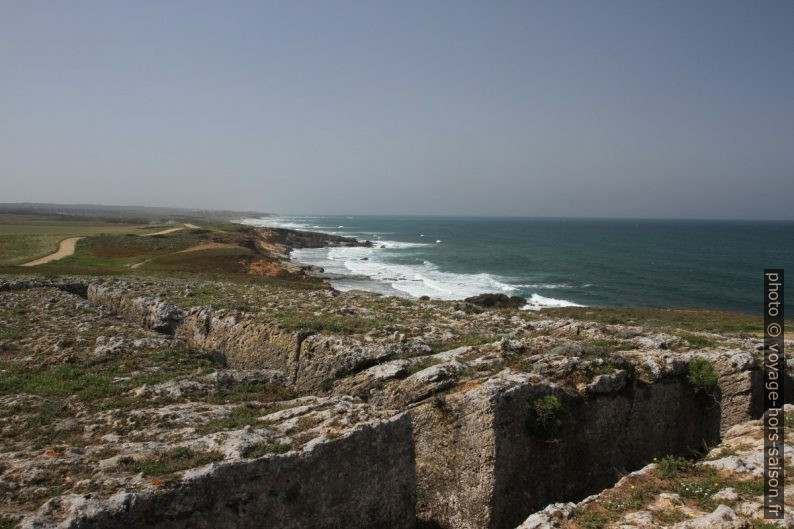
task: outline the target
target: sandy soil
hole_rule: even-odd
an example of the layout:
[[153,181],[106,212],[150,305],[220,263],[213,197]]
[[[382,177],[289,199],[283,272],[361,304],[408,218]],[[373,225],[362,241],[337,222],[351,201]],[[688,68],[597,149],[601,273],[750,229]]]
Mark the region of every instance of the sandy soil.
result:
[[77,241],[86,237],[72,237],[61,240],[59,243],[59,247],[57,251],[44,257],[25,263],[19,266],[36,266],[60,259],[74,254]]

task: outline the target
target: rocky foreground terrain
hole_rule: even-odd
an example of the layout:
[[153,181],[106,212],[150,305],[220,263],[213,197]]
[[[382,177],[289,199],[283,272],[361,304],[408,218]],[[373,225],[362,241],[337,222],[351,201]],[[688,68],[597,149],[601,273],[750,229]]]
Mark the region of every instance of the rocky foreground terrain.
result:
[[[763,521],[763,423],[759,420],[751,420],[734,426],[726,432],[722,443],[708,452],[705,458],[697,463],[674,457],[662,458],[622,478],[615,486],[577,503],[555,503],[532,515],[518,529],[549,529],[609,526],[625,529],[658,529],[670,527],[677,529],[736,529],[784,527],[794,527],[794,516],[789,512],[775,524]],[[787,436],[794,434],[794,406],[786,404]],[[794,492],[787,486],[785,498],[786,509],[790,511],[794,505]],[[792,469],[791,445],[786,444],[786,474]]]
[[470,303],[392,298],[359,292],[340,293],[315,284],[287,285],[188,278],[104,277],[51,279],[6,277],[0,287],[0,527],[315,528],[513,528],[772,527],[759,520],[758,419],[762,410],[760,336],[734,331],[698,332],[690,325],[641,321],[604,322],[596,311],[578,318],[550,317],[513,308],[484,308]]

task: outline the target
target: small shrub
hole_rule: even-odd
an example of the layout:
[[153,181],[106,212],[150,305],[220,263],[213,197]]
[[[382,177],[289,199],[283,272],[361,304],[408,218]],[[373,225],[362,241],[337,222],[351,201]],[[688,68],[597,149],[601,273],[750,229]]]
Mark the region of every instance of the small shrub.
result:
[[711,512],[716,506],[715,502],[711,498],[715,493],[719,491],[722,487],[716,477],[712,475],[703,476],[689,477],[676,480],[672,488],[673,492],[678,493],[681,497],[695,501],[700,509]]
[[573,517],[577,525],[583,529],[605,529],[611,518],[604,513],[585,508],[579,507],[574,510]]
[[6,518],[5,516],[1,517],[0,518],[0,529],[16,529],[18,526],[18,522],[10,518]]
[[244,456],[248,458],[254,459],[271,454],[282,454],[287,452],[291,449],[290,445],[279,443],[257,443],[245,451]]
[[637,510],[641,508],[646,502],[652,494],[652,489],[640,486],[635,488],[631,489],[629,496],[626,500],[626,505],[631,509]]
[[758,480],[743,481],[737,480],[730,483],[731,486],[741,493],[750,496],[762,496],[764,493],[764,483],[763,479],[756,479]]
[[225,459],[221,453],[213,451],[205,452],[196,452],[187,447],[179,446],[150,458],[140,461],[135,461],[130,458],[122,461],[122,466],[134,472],[140,472],[147,476],[157,476],[164,475],[187,469],[201,466]]
[[680,522],[684,521],[687,517],[685,513],[681,509],[670,508],[665,510],[657,511],[654,514],[655,518],[660,522],[665,525],[673,525]]
[[670,456],[667,456],[658,461],[657,468],[657,473],[661,478],[668,479],[675,477],[682,473],[687,471],[690,467],[690,462],[683,458]]
[[256,424],[262,411],[258,408],[251,409],[247,406],[241,406],[233,411],[228,417],[212,419],[197,429],[201,433],[213,433],[218,431],[236,429],[246,426]]
[[679,335],[683,340],[687,342],[691,347],[700,349],[712,347],[716,346],[716,341],[710,338],[704,337],[698,335],[687,333],[683,333]]
[[539,437],[547,439],[552,439],[556,437],[562,427],[564,410],[560,401],[556,396],[548,395],[537,399],[531,403],[527,423],[529,431]]
[[770,522],[767,522],[761,519],[756,518],[752,522],[752,529],[780,529],[781,526]]
[[689,362],[688,368],[687,381],[698,391],[710,394],[714,394],[718,387],[719,376],[711,362],[702,358],[695,358]]

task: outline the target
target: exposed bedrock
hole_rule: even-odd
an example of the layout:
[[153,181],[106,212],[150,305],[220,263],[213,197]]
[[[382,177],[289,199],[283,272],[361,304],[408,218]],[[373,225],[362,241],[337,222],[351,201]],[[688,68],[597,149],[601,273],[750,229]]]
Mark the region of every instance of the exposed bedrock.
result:
[[[755,362],[751,355],[743,353],[717,355],[713,361],[719,375],[721,414],[721,424],[720,433],[723,434],[732,427],[742,422],[760,417],[763,412],[764,404],[763,371]],[[785,384],[786,401],[791,401],[791,384],[788,380]]]
[[222,353],[228,366],[238,369],[263,368],[278,369],[294,379],[298,351],[304,335],[298,332],[289,331],[272,324],[256,322],[248,319],[239,319],[234,315],[217,316],[210,307],[196,307],[188,311],[176,327],[175,332],[176,336],[184,340],[190,345],[204,350]]
[[90,302],[100,305],[105,309],[137,323],[145,327],[162,333],[173,334],[177,326],[182,320],[184,316],[184,311],[171,303],[155,299],[139,296],[133,296],[123,290],[98,284],[90,284],[87,288],[87,297]]
[[342,438],[317,443],[307,450],[257,459],[217,463],[187,472],[175,489],[162,494],[120,492],[106,501],[89,500],[79,495],[66,495],[52,500],[43,506],[37,514],[23,523],[25,529],[52,527],[50,520],[57,514],[67,512],[66,520],[57,526],[63,529],[118,529],[131,527],[153,529],[212,529],[219,528],[240,529],[270,527],[282,529],[395,528],[412,528],[414,524],[415,485],[414,456],[410,418],[404,413],[386,421],[359,426]]
[[[712,359],[721,372],[719,397],[695,390],[685,379],[686,362],[668,365],[664,377],[650,383],[637,380],[624,381],[608,392],[581,394],[566,391],[538,376],[505,372],[478,385],[429,399],[413,408],[415,441],[417,454],[418,518],[432,527],[468,529],[503,529],[515,527],[529,514],[552,502],[580,499],[614,483],[623,472],[634,470],[658,457],[669,455],[692,455],[718,443],[721,431],[758,414],[759,373],[751,363],[735,362],[735,354]],[[541,398],[553,395],[560,406],[544,423],[533,410]]]
[[515,527],[526,515],[552,501],[582,498],[614,483],[621,473],[639,468],[655,457],[662,457],[668,454],[689,455],[719,441],[720,406],[707,395],[698,395],[681,376],[649,384],[635,383],[616,393],[589,398],[563,399],[562,427],[552,443],[527,434],[527,401],[537,396],[537,388],[523,385],[502,394],[495,404],[494,425],[496,452],[494,471],[495,479],[490,527],[497,528]]
[[[638,469],[656,457],[694,454],[714,445],[731,426],[759,416],[762,409],[762,380],[757,351],[739,344],[740,349],[673,351],[643,337],[611,354],[607,365],[599,353],[591,358],[573,346],[540,348],[545,339],[556,345],[554,331],[536,325],[526,347],[512,347],[508,341],[429,354],[430,349],[410,351],[404,341],[368,343],[354,336],[309,335],[243,314],[216,311],[206,306],[186,310],[158,299],[138,297],[131,290],[97,282],[84,289],[91,302],[151,329],[175,335],[192,347],[221,355],[232,369],[278,369],[301,392],[358,396],[375,408],[408,410],[393,447],[381,437],[359,439],[349,454],[345,444],[316,447],[316,454],[216,465],[210,477],[202,475],[175,491],[173,497],[135,496],[136,507],[117,516],[142,516],[163,510],[172,516],[155,527],[208,527],[230,515],[246,528],[248,516],[265,517],[276,527],[410,527],[414,519],[413,503],[407,512],[389,501],[416,502],[416,519],[430,527],[453,529],[503,529],[515,527],[531,513],[553,502],[579,500],[614,483],[622,473]],[[719,392],[695,388],[686,376],[693,358],[707,359],[719,374]],[[301,494],[315,499],[298,513],[282,501],[282,485],[291,479],[301,483]],[[357,503],[350,507],[333,505],[337,488]],[[586,372],[587,377],[564,379],[578,371]],[[138,518],[122,518],[129,524],[141,526]],[[79,290],[79,286],[65,284],[57,288]],[[367,523],[352,524],[352,516]],[[184,513],[198,512],[196,520]]]
[[155,299],[133,296],[122,290],[99,285],[92,285],[87,288],[89,301],[153,330],[174,335],[193,347],[222,355],[228,367],[239,369],[277,369],[283,371],[300,390],[316,392],[328,390],[334,381],[347,374],[356,372],[376,364],[398,353],[400,349],[396,344],[375,346],[365,348],[338,337],[311,336],[305,332],[288,330],[274,323],[259,322],[240,314],[217,314],[211,307],[196,307],[184,310],[172,304]]

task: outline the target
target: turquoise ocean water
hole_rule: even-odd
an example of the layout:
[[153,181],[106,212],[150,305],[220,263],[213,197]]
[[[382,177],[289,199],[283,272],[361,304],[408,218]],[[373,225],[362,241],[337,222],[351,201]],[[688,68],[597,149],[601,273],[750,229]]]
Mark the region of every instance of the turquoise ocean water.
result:
[[[459,299],[486,291],[525,296],[529,301],[527,308],[574,305],[603,306],[706,307],[760,314],[763,300],[762,277],[763,268],[785,268],[794,271],[794,222],[706,221],[492,218],[350,216],[305,216],[248,219],[247,223],[333,233],[373,241],[374,248],[331,248],[295,250],[292,259],[323,267],[337,289],[357,288],[396,295]],[[790,300],[787,304],[787,317],[793,317]]]

